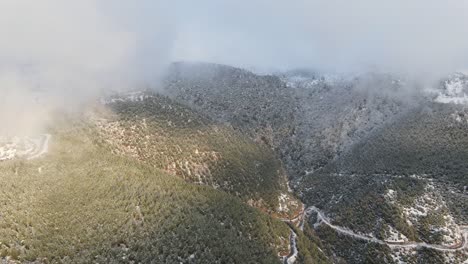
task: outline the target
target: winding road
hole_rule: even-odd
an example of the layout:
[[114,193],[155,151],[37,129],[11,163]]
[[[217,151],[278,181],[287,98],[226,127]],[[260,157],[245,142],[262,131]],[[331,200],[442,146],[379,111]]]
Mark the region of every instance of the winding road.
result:
[[284,257],[283,264],[291,264],[295,263],[296,260],[298,255],[297,242],[297,234],[293,231],[295,230],[291,229],[291,232],[289,240],[290,240],[290,253],[288,256]]
[[346,228],[338,226],[331,224],[327,217],[325,216],[323,212],[314,206],[312,206],[307,208],[304,212],[305,218],[312,212],[317,212],[317,222],[320,224],[325,224],[339,233],[359,239],[380,244],[389,246],[391,248],[418,248],[422,247],[442,251],[449,252],[453,252],[465,249],[467,248],[468,232],[468,226],[460,226],[462,233],[462,242],[456,245],[452,246],[441,245],[424,243],[425,242],[404,242],[406,243],[390,242],[386,241],[356,233]]
[[[427,248],[447,252],[454,252],[466,249],[468,248],[468,226],[459,226],[462,233],[462,239],[461,243],[451,246],[432,244],[421,242],[407,242],[403,243],[386,241],[356,233],[346,228],[334,225],[330,221],[321,210],[314,206],[310,206],[304,210],[298,226],[300,230],[303,230],[305,221],[313,211],[317,213],[317,224],[324,224],[335,230],[337,232],[354,238],[388,246],[393,249],[404,248]],[[290,242],[290,254],[283,258],[283,264],[294,264],[298,256],[297,241],[297,235],[291,227]],[[285,219],[280,219],[286,222],[292,223],[298,220],[299,216],[289,220]]]

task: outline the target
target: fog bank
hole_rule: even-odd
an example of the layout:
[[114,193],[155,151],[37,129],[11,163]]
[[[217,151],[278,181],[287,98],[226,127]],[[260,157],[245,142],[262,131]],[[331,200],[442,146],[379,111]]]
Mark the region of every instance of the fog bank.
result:
[[[68,107],[94,96],[104,90],[118,90],[144,86],[158,87],[158,80],[169,63],[176,60],[204,61],[265,70],[285,70],[295,68],[311,68],[319,71],[341,73],[371,71],[379,71],[410,76],[417,80],[435,80],[457,70],[468,69],[468,3],[464,1],[415,0],[411,1],[398,0],[379,2],[368,0],[344,1],[299,0],[291,1],[243,0],[157,1],[91,0],[70,1],[52,0],[1,0],[0,5],[0,93],[0,122],[12,125],[23,123],[33,125],[41,119],[47,119],[47,108]],[[32,112],[36,113],[33,118],[27,115]]]
[[373,69],[418,75],[447,73],[468,66],[468,2],[452,0],[444,1],[428,0],[406,1],[402,0],[386,1],[358,0],[354,1],[322,0],[272,1],[261,0],[247,1],[219,1],[211,0],[189,4],[183,15],[191,23],[184,23],[180,35],[181,40],[176,53],[182,59],[207,60],[247,66],[255,66],[277,68],[312,67],[320,70],[341,72],[358,71]]
[[[0,34],[2,38],[0,45],[0,122],[2,126],[0,133],[15,133],[39,130],[53,109],[70,109],[106,90],[118,90],[155,83],[169,59],[167,56],[170,39],[165,30],[170,27],[158,13],[164,11],[152,0],[153,12],[144,17],[142,13],[144,9],[143,2],[130,4],[125,1],[106,1],[84,0],[77,1],[45,0],[38,1],[28,0],[2,0],[0,4]],[[133,22],[138,19],[149,22],[147,26]],[[119,8],[134,9],[133,13],[125,13]]]

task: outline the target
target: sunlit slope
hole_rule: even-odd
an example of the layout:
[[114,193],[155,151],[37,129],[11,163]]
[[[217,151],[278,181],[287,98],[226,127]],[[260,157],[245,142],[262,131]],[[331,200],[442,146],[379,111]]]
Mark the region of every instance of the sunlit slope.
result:
[[0,257],[29,261],[81,263],[127,263],[131,261],[145,263],[248,263],[278,263],[277,250],[287,250],[288,225],[273,219],[223,192],[214,190],[210,187],[193,185],[130,158],[112,154],[97,143],[98,134],[92,127],[82,123],[63,125],[51,133],[50,152],[41,158],[31,161],[12,160],[0,163],[0,177],[2,184],[0,191]]
[[[280,162],[276,157],[273,151],[264,145],[256,143],[246,136],[228,126],[209,120],[193,110],[181,105],[166,97],[150,92],[142,92],[134,94],[121,95],[108,100],[105,105],[107,110],[98,110],[92,115],[100,136],[109,147],[112,152],[131,157],[193,183],[208,185],[240,197],[245,201],[271,212],[278,211],[279,206],[279,198],[282,193],[288,195],[286,177]],[[288,208],[293,211],[299,208]]]

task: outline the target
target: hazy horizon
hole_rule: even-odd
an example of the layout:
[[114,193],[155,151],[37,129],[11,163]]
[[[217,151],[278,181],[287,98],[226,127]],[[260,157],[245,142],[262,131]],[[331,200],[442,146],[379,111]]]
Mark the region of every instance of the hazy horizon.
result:
[[71,2],[56,0],[33,1],[29,0],[5,0],[0,2],[0,34],[5,38],[0,44],[0,91],[3,95],[0,118],[15,116],[21,118],[28,112],[41,112],[34,108],[34,98],[29,91],[41,89],[49,92],[49,103],[67,107],[107,89],[117,90],[156,84],[171,61],[204,61],[254,69],[263,72],[301,68],[340,73],[359,72],[374,70],[407,75],[419,80],[435,80],[451,72],[468,68],[468,3],[459,1],[408,1],[399,0],[383,3],[366,0],[347,2],[337,1],[301,0],[289,2],[260,0],[248,1],[218,1],[212,0],[194,1],[160,1],[86,0]]

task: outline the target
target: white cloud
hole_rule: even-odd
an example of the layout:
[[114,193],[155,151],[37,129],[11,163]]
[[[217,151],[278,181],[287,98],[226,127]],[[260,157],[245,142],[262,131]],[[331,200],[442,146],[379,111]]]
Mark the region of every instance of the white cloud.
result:
[[[156,80],[157,72],[151,75],[146,73],[163,67],[167,62],[167,45],[150,45],[147,36],[161,39],[161,43],[170,41],[158,28],[147,27],[139,28],[127,22],[138,18],[144,19],[138,11],[125,17],[111,10],[104,1],[88,0],[73,1],[53,0],[0,0],[0,7],[0,92],[0,120],[2,124],[2,130],[29,130],[37,127],[35,123],[47,118],[50,109],[58,107],[69,107],[78,104],[86,98],[94,95],[103,89],[122,89]],[[156,23],[159,18],[145,17]],[[112,4],[118,4],[117,0]],[[41,90],[41,94],[36,93]]]
[[185,9],[182,36],[183,44],[178,46],[182,52],[178,53],[198,60],[211,59],[242,65],[261,65],[267,67],[288,67],[303,66],[329,70],[348,71],[370,67],[377,67],[383,70],[409,72],[413,74],[447,72],[468,65],[468,5],[467,1],[405,0],[382,1],[364,0],[345,1],[331,0],[311,0],[277,1],[254,0],[252,1],[198,1],[192,4],[184,3],[190,7]]
[[0,91],[3,102],[0,111],[13,111],[17,98],[24,98],[27,91],[38,89],[48,90],[54,100],[66,105],[104,89],[130,87],[147,83],[154,84],[166,65],[172,60],[200,60],[251,67],[277,69],[304,67],[335,71],[361,71],[371,67],[386,71],[436,78],[455,70],[468,67],[468,2],[452,0],[398,0],[386,1],[364,0],[343,1],[333,0],[294,0],[290,1],[270,0],[199,0],[165,0],[86,0],[74,1],[52,0],[0,0]]

